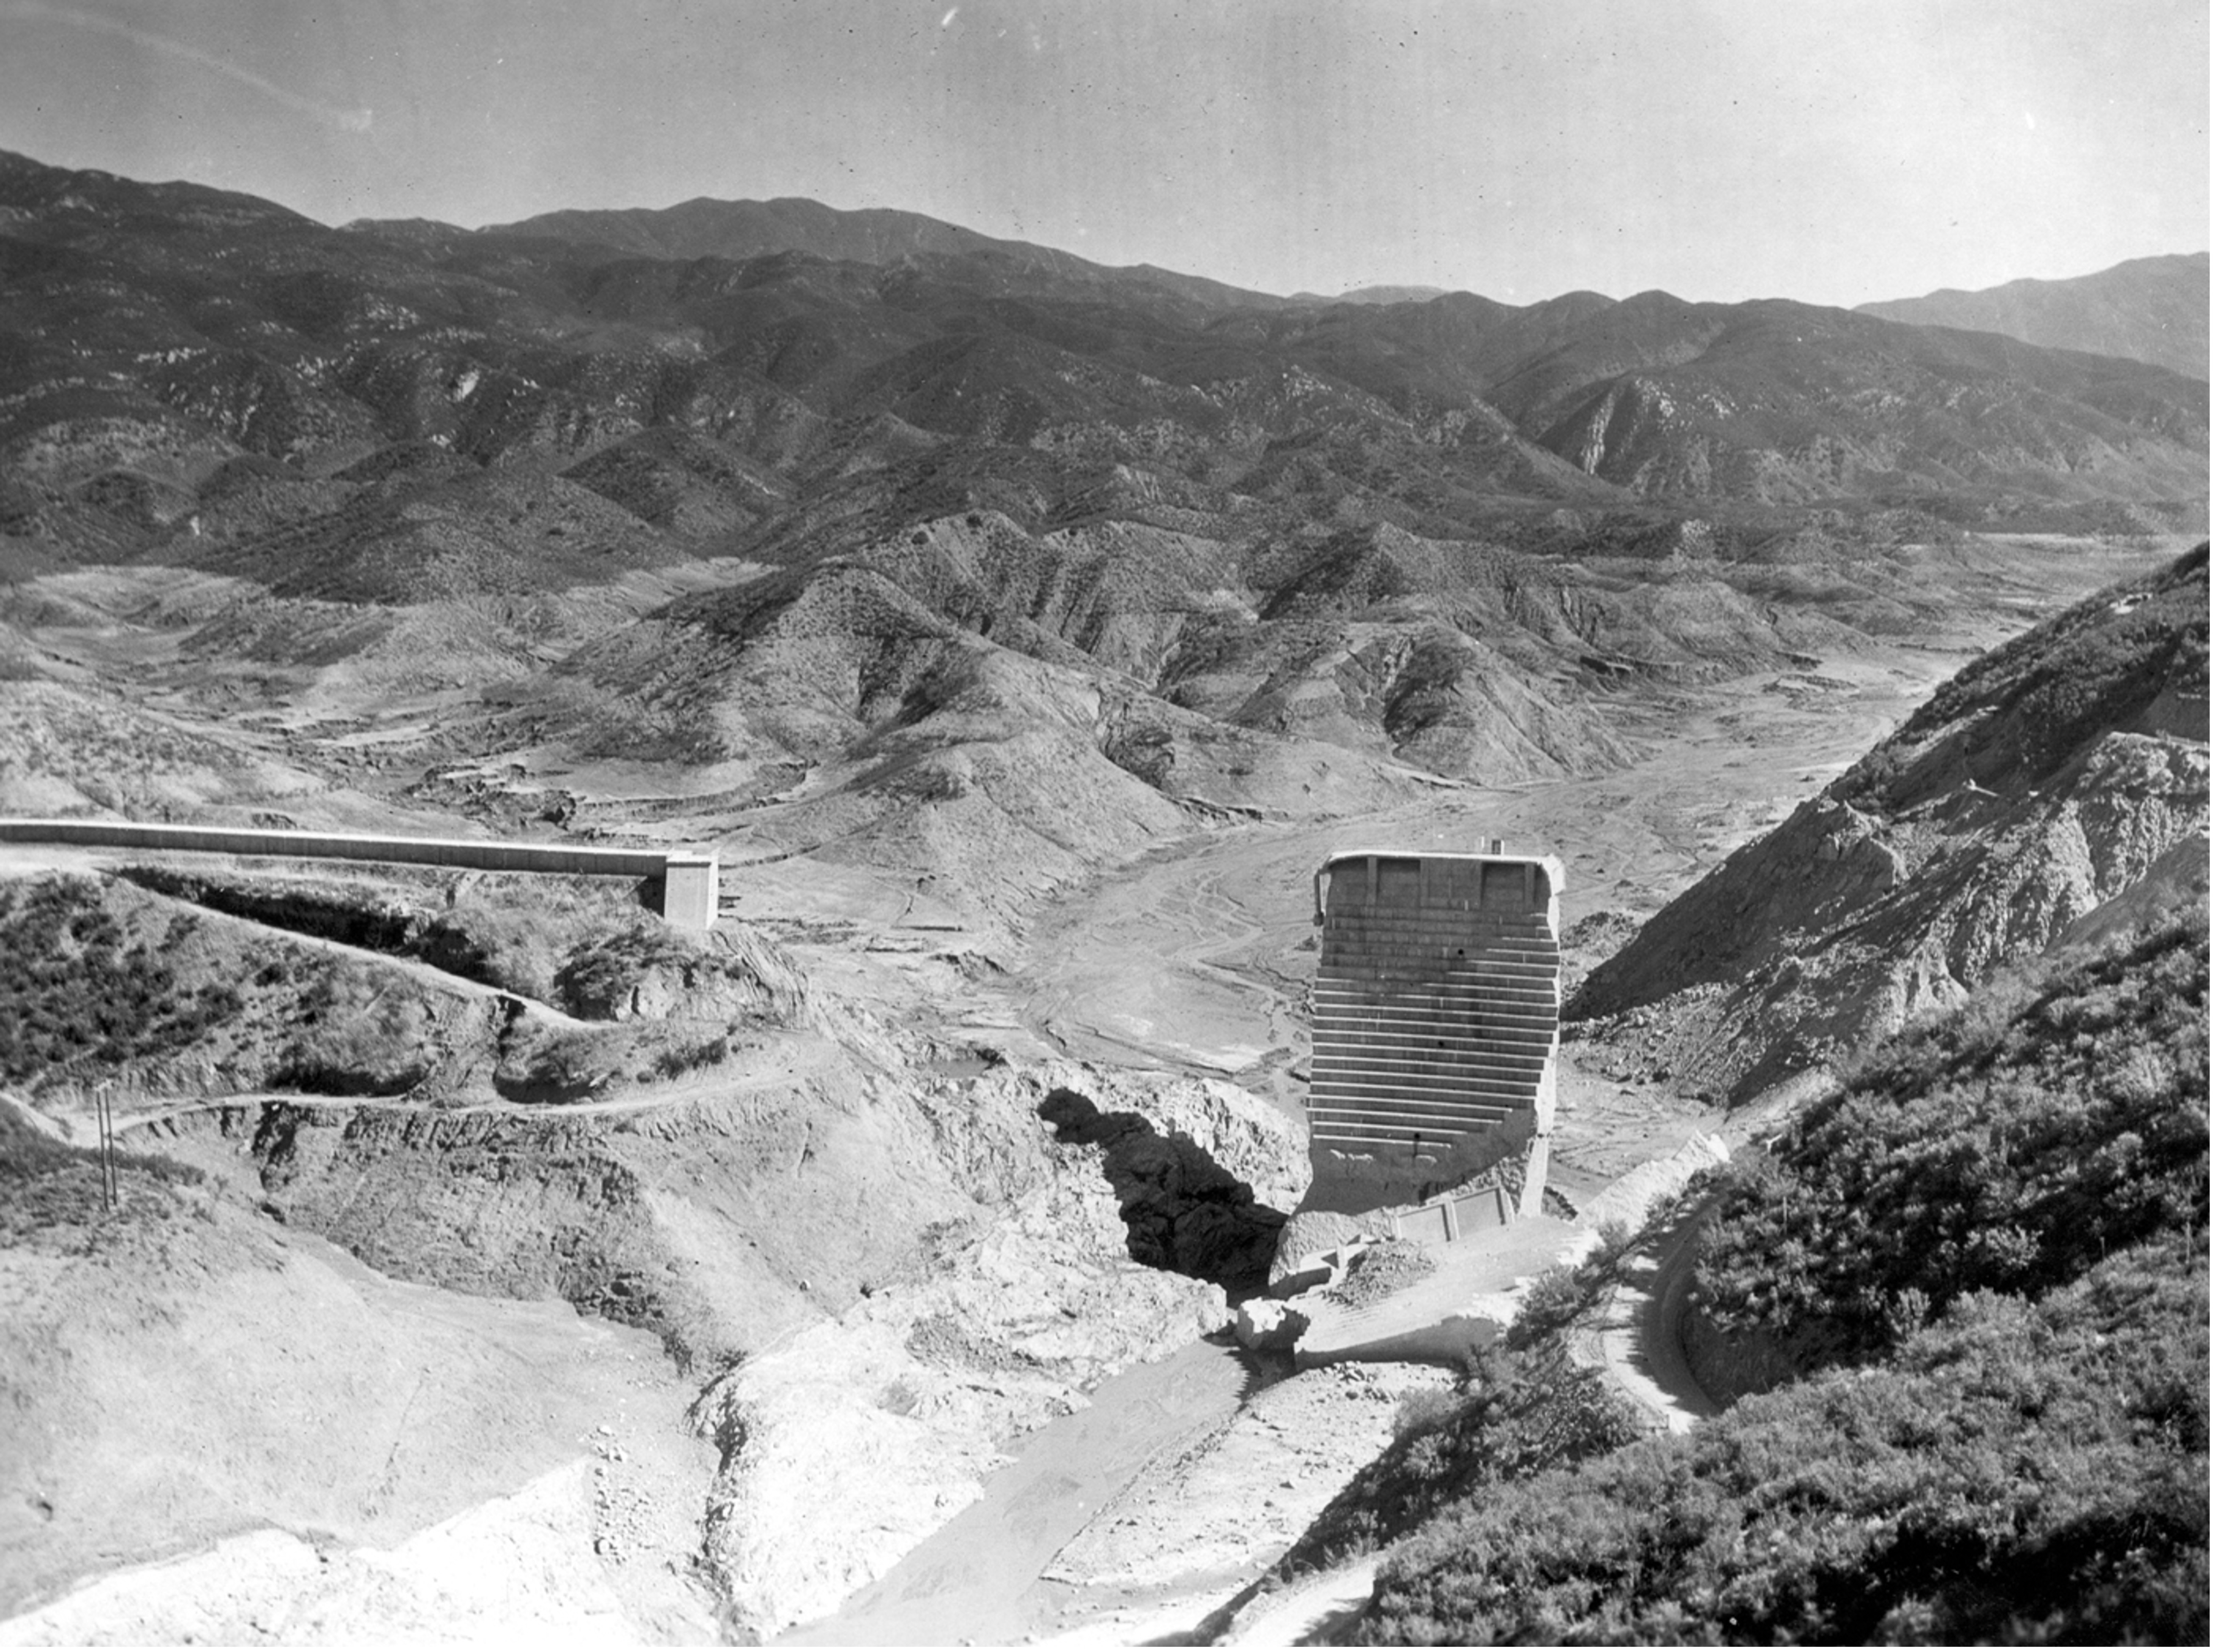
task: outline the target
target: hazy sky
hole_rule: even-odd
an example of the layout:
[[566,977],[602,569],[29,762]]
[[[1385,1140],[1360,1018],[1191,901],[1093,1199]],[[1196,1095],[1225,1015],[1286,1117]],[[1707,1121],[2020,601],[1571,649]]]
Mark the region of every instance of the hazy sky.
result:
[[1837,304],[2092,271],[2130,257],[2209,248],[2209,16],[2204,0],[0,0],[0,148],[143,178],[186,177],[266,196],[321,220],[422,215],[475,226],[561,207],[662,205],[691,197],[811,196],[839,207],[895,206],[1117,264],[1145,261],[1280,293],[1394,282],[1458,287],[1523,303],[1580,287],[1621,296],[1651,287],[1711,301],[1778,295]]

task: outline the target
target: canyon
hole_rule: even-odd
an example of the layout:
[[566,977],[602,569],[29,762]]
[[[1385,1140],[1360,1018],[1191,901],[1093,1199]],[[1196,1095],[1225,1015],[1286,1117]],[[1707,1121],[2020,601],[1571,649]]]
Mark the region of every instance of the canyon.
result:
[[[1453,1375],[1408,1363],[1303,1369],[1231,1345],[1309,1186],[1314,873],[1346,850],[1555,856],[1568,1009],[1547,1188],[1567,1208],[1631,1220],[1718,1149],[1746,1150],[1874,1040],[2070,930],[2189,898],[2208,817],[2208,578],[2201,565],[2209,389],[2166,368],[1806,306],[1572,295],[1520,308],[1460,293],[1314,304],[976,237],[923,219],[751,202],[506,226],[316,225],[268,202],[3,158],[0,224],[0,814],[204,825],[252,855],[0,836],[0,1377],[16,1419],[0,1469],[0,1612],[14,1640],[352,1638],[519,1626],[611,1639],[1112,1639],[1193,1632],[1270,1571]],[[282,833],[433,838],[637,857],[621,878],[288,860]],[[665,924],[651,870],[712,852],[720,878],[706,928]],[[120,1128],[121,1208],[98,1194],[96,1096]],[[1501,1281],[1508,1320],[1547,1256]]]

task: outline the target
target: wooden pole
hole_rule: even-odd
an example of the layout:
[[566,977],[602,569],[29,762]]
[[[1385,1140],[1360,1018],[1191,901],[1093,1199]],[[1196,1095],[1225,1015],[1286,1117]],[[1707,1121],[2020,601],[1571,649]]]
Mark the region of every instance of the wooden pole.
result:
[[94,1092],[101,1152],[103,1208],[111,1212],[117,1207],[119,1191],[114,1159],[114,1138],[111,1096],[113,1080],[104,1080],[96,1084]]

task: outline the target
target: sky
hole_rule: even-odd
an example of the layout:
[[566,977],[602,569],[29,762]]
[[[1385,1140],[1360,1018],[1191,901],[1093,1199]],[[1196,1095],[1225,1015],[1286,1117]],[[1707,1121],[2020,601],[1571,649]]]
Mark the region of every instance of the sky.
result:
[[1522,304],[1582,288],[1619,296],[1659,287],[1693,301],[1783,296],[1837,305],[2093,272],[2128,258],[2210,248],[2209,14],[2205,0],[0,0],[0,146],[51,164],[245,189],[326,221],[413,215],[476,227],[553,209],[803,196],[842,208],[895,207],[1113,264],[1149,263],[1271,292],[1337,293],[1372,283],[1458,288]]

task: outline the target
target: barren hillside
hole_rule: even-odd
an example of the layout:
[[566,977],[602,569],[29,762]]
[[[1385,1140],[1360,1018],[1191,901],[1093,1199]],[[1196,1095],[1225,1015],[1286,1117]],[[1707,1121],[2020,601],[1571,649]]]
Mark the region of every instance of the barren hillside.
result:
[[1587,980],[1570,1011],[1594,1035],[1649,1047],[1686,1083],[1737,1096],[1860,1050],[1920,1014],[1952,1006],[1999,964],[2040,951],[2111,902],[2131,907],[2148,879],[2174,895],[2191,891],[2209,848],[2209,548],[2201,548],[2153,576],[2110,588],[1972,663],[1865,759],[1764,839],[1747,846],[1663,911]]

